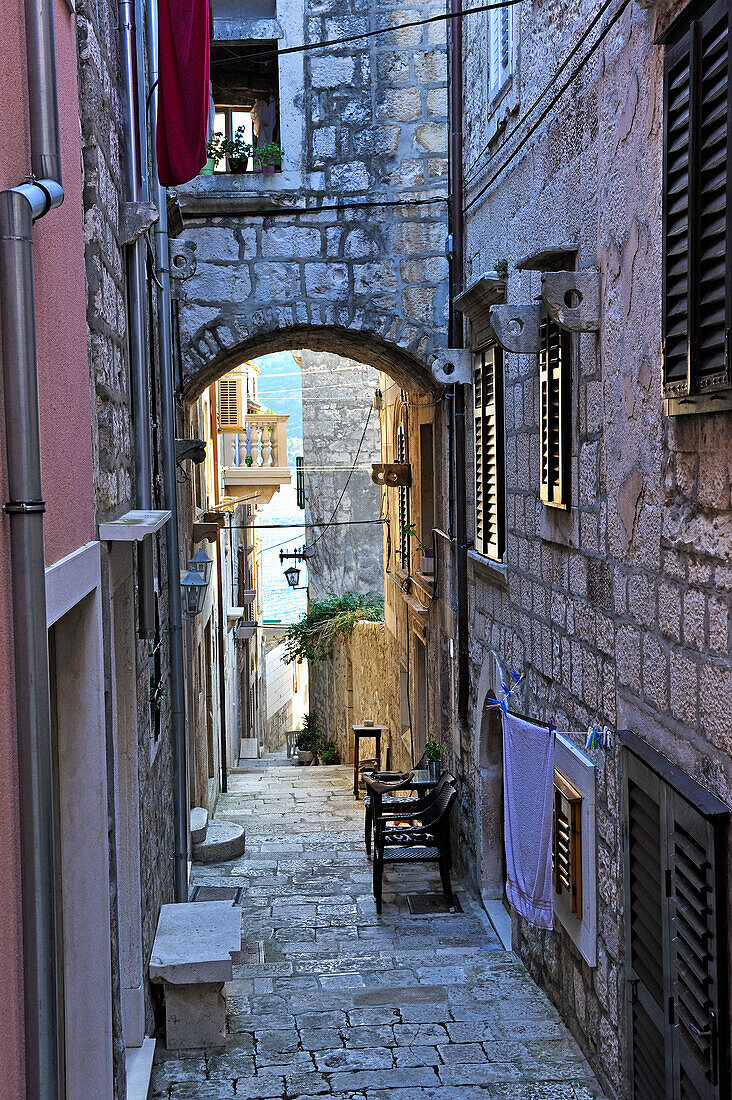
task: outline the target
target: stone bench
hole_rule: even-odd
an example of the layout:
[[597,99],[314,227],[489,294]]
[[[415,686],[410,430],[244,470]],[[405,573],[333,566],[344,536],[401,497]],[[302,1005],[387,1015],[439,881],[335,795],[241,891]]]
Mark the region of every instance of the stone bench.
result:
[[230,902],[211,902],[168,904],[161,907],[149,968],[150,980],[163,983],[165,992],[167,1045],[168,1050],[224,1047],[226,1035],[225,1001],[222,992],[223,984],[233,978],[232,955],[241,951],[241,911]]

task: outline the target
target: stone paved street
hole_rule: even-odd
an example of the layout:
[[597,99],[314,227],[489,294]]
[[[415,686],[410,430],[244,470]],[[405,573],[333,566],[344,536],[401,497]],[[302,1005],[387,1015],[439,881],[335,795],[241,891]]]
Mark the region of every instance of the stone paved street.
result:
[[248,830],[246,855],[226,865],[194,865],[193,884],[242,886],[243,957],[226,989],[229,1036],[225,1052],[167,1053],[159,1042],[151,1094],[158,1100],[243,1098],[301,1100],[324,1095],[337,1100],[479,1100],[589,1100],[603,1096],[586,1063],[553,1007],[513,953],[503,950],[481,908],[458,882],[463,914],[426,917],[410,916],[406,894],[439,889],[438,877],[418,867],[386,876],[383,916],[377,918],[371,894],[371,869],[362,844],[363,808],[349,793],[352,771],[345,767],[295,768],[277,757],[232,774],[216,815],[240,822]]

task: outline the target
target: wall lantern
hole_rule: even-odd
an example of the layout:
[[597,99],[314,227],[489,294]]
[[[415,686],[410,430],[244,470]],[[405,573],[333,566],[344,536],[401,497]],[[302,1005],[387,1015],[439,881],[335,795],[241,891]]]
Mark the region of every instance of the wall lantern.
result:
[[300,577],[300,570],[297,566],[293,565],[284,570],[284,575],[290,588],[297,588]]
[[203,549],[199,549],[188,562],[189,570],[197,572],[201,575],[207,586],[211,578],[213,560],[207,556]]
[[196,616],[203,610],[208,586],[202,574],[195,569],[191,569],[181,580],[181,588],[184,611],[188,616]]

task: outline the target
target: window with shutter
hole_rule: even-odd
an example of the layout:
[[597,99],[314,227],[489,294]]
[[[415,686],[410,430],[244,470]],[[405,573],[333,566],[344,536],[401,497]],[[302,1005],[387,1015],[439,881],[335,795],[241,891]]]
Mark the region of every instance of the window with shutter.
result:
[[224,379],[219,380],[219,427],[224,428],[232,428],[241,427],[241,415],[239,395],[240,391],[238,379]]
[[663,394],[670,416],[732,407],[732,379],[729,342],[732,319],[731,235],[729,222],[730,154],[729,34],[731,0],[718,0],[683,24],[675,23],[667,34],[664,67],[664,149]]
[[553,873],[555,893],[559,895],[566,891],[571,900],[571,913],[580,920],[582,919],[582,831],[581,826],[582,804],[582,795],[561,772],[555,769],[554,778],[553,853]]
[[493,99],[503,88],[513,73],[513,15],[510,7],[492,9],[488,14],[489,90],[489,98]]
[[504,434],[503,353],[499,347],[490,347],[477,356],[474,372],[474,440],[475,462],[475,546],[478,553],[495,560],[502,560],[505,548],[505,501]]
[[[400,569],[409,573],[410,563],[410,541],[409,528],[410,520],[409,497],[409,487],[401,484],[398,488],[398,529],[399,541],[398,552]],[[395,460],[399,463],[407,463],[406,436],[404,425],[400,424],[397,430],[396,450],[397,456]]]
[[540,390],[540,495],[543,503],[562,508],[570,508],[571,417],[571,335],[547,317],[543,318],[540,330],[539,374]]
[[624,733],[624,870],[630,1100],[656,1100],[660,1096],[681,1100],[721,1100],[728,1096],[726,961],[726,887],[724,870],[729,810],[633,734]]

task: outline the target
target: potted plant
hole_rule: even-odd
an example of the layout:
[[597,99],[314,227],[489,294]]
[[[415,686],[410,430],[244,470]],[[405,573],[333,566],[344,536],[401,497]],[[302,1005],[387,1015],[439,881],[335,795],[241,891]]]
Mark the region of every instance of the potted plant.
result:
[[436,781],[439,778],[444,750],[442,746],[431,738],[427,740],[425,747],[425,752],[428,762],[428,769],[431,779]]
[[281,163],[283,155],[283,151],[278,143],[272,142],[259,146],[253,146],[251,153],[255,168],[265,172],[273,172],[275,168],[281,167]]
[[307,713],[303,719],[303,729],[297,733],[296,744],[298,752],[298,760],[300,764],[311,764],[320,744],[317,717],[314,713]]
[[433,549],[423,544],[417,533],[415,525],[409,524],[405,530],[408,536],[417,540],[417,551],[421,556],[421,573],[426,576],[434,576],[434,553]]
[[225,158],[226,152],[225,147],[227,143],[223,134],[219,132],[214,132],[208,141],[206,147],[208,159],[206,164],[202,170],[201,174],[212,174],[219,162]]
[[252,155],[252,146],[246,139],[244,126],[239,126],[236,131],[233,138],[225,142],[225,150],[228,168],[232,174],[241,174],[246,172],[250,156]]
[[322,765],[335,765],[340,763],[340,755],[337,746],[332,741],[327,743],[319,750],[319,763]]

